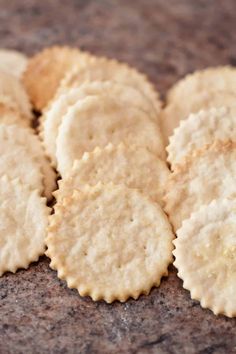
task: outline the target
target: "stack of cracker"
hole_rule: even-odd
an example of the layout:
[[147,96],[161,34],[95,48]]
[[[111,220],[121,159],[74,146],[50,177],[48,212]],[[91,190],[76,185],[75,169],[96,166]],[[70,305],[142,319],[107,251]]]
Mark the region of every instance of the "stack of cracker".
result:
[[162,114],[162,123],[168,155],[167,159],[173,172],[169,177],[164,198],[165,209],[176,232],[177,238],[174,242],[175,246],[174,255],[179,277],[184,281],[183,287],[190,290],[192,298],[200,301],[202,306],[210,309],[216,314],[223,314],[230,317],[236,316],[236,305],[235,300],[236,280],[236,141],[236,69],[231,67],[218,67],[200,71],[188,76],[176,84],[169,92],[167,99],[167,105]]
[[168,275],[168,266],[172,260],[172,241],[174,237],[171,227],[163,210],[163,191],[170,173],[166,163],[166,157],[160,125],[161,103],[159,96],[153,86],[143,74],[125,64],[105,58],[99,58],[74,48],[64,47],[52,47],[44,50],[29,60],[23,79],[24,85],[36,110],[42,112],[40,119],[39,134],[52,164],[60,175],[59,188],[54,194],[56,199],[54,213],[50,218],[46,243],[48,248],[46,253],[51,259],[50,266],[58,272],[58,277],[65,280],[70,288],[76,288],[81,296],[89,295],[93,300],[104,300],[109,303],[115,300],[125,301],[130,297],[136,299],[142,294],[148,294],[153,286],[158,286],[162,276]]
[[[159,96],[153,86],[143,74],[125,64],[106,58],[99,58],[75,48],[65,47],[52,47],[44,50],[29,59],[20,53],[0,49],[0,190],[1,210],[0,275],[7,271],[15,272],[18,268],[26,268],[45,251],[51,260],[50,266],[58,272],[58,277],[65,280],[70,288],[76,288],[81,296],[89,296],[94,300],[104,300],[109,303],[115,300],[125,301],[130,297],[136,299],[142,294],[148,294],[153,286],[159,286],[162,276],[168,275],[168,266],[172,261],[173,240],[174,236],[167,215],[176,233],[174,256],[179,277],[183,279],[185,288],[190,290],[192,298],[200,301],[202,306],[210,309],[216,314],[236,316],[236,307],[234,299],[236,274],[236,140],[236,69],[229,67],[211,68],[189,75],[174,86],[168,93],[166,106],[163,110]],[[39,124],[36,131],[32,128],[35,124],[32,108],[39,112]],[[47,205],[53,195],[55,199],[53,215]],[[60,179],[56,190],[56,170]]]
[[0,252],[0,276],[7,271],[15,272],[18,268],[27,268],[30,263],[38,260],[39,256],[45,253],[45,240],[49,213],[50,209],[46,206],[47,198],[52,199],[52,192],[56,187],[55,182],[56,176],[44,152],[43,146],[32,128],[34,118],[30,102],[21,80],[28,61],[27,57],[20,53],[14,51],[0,49],[0,56],[0,210],[0,227],[1,231]]

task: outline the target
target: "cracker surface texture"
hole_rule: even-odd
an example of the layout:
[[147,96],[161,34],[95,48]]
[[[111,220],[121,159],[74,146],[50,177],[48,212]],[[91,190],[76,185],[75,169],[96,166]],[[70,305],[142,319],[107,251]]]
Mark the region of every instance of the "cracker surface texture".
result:
[[165,153],[161,134],[157,124],[151,120],[145,112],[135,107],[126,106],[109,97],[87,97],[82,101],[73,106],[69,109],[60,126],[57,141],[57,149],[56,154],[59,171],[63,178],[72,167],[75,159],[80,159],[84,152],[92,151],[96,146],[103,147],[110,142],[115,145],[123,141],[127,143],[146,147],[154,153],[159,155],[161,158],[165,158]]
[[184,288],[189,290],[191,294],[191,298],[200,301],[202,307],[211,309],[216,315],[223,314],[229,317],[236,316],[236,305],[235,301],[236,283],[236,259],[235,255],[236,247],[236,204],[235,200],[229,200],[226,199],[214,201],[209,205],[203,206],[199,211],[191,215],[189,219],[184,222],[182,227],[177,231],[177,239],[174,241],[175,247],[174,253],[175,259],[174,265],[178,268],[178,275],[183,281]]
[[167,103],[180,102],[185,102],[190,97],[204,90],[207,90],[214,87],[214,90],[231,91],[236,92],[236,68],[229,66],[221,66],[219,67],[214,67],[194,72],[193,74],[189,74],[185,77],[177,82],[169,91],[167,97]]
[[29,96],[35,108],[40,111],[45,108],[56,93],[61,81],[65,75],[67,71],[71,69],[76,64],[77,66],[88,59],[89,55],[75,48],[63,46],[55,46],[44,49],[31,58],[30,58],[25,72],[23,76],[23,82]]
[[48,199],[52,199],[52,192],[56,187],[56,175],[50,164],[50,163],[45,154],[41,143],[37,136],[32,129],[20,127],[17,125],[8,125],[0,124],[0,152],[1,156],[0,163],[0,175],[6,174],[13,178],[19,177],[21,181],[41,191]]
[[224,90],[218,90],[215,88],[210,89],[206,87],[205,89],[188,96],[184,101],[183,99],[169,103],[166,107],[161,114],[161,123],[166,145],[167,145],[172,134],[174,134],[174,129],[180,125],[182,121],[188,118],[191,113],[196,113],[202,110],[207,110],[214,107],[217,108],[224,106],[228,107],[235,106],[236,96],[236,91]]
[[103,100],[106,97],[112,97],[124,105],[137,107],[145,111],[152,118],[156,121],[156,114],[149,100],[135,88],[117,82],[109,81],[100,81],[102,82],[94,81],[89,81],[78,87],[66,90],[55,98],[48,109],[45,112],[41,120],[42,124],[41,135],[47,152],[56,167],[56,140],[59,127],[69,107],[88,96],[102,96]]
[[165,186],[167,182],[170,172],[165,162],[161,160],[155,155],[143,147],[131,146],[127,147],[122,143],[117,146],[110,144],[102,149],[98,147],[92,152],[84,154],[81,160],[76,160],[71,170],[67,176],[59,182],[60,188],[55,194],[57,199],[63,197],[70,195],[73,189],[81,189],[85,184],[94,185],[100,181],[103,183],[113,182],[115,184],[124,184],[130,188],[136,188],[140,190],[145,194],[161,205],[164,205],[162,200]]
[[[12,179],[19,178],[22,183],[29,185],[32,189],[38,189],[42,194],[44,189],[43,180],[43,176],[40,165],[27,148],[23,139],[28,138],[28,134],[23,134],[21,134],[22,130],[25,132],[25,129],[20,127],[16,125],[6,125],[0,124],[0,177],[6,174]],[[28,128],[26,131],[28,133]]]
[[8,96],[1,94],[0,97],[0,124],[15,124],[19,125],[23,127],[30,127],[31,125],[31,120],[27,119],[25,119],[24,115],[20,112],[17,106],[12,98]]
[[22,53],[14,50],[4,49],[0,49],[0,70],[2,70],[14,75],[16,78],[21,79],[24,71],[25,71],[28,62],[28,58]]
[[78,68],[74,67],[65,77],[61,84],[59,91],[73,87],[77,87],[85,82],[90,81],[105,81],[109,80],[127,85],[133,87],[138,90],[149,100],[156,112],[158,119],[162,104],[159,97],[159,93],[155,89],[153,85],[147,78],[144,74],[131,67],[124,63],[121,63],[115,60],[111,60],[106,58],[92,58],[92,60],[88,61],[83,65],[79,66]]
[[93,187],[89,186],[81,191],[74,191],[73,196],[55,205],[55,214],[50,217],[49,233],[46,241],[48,248],[46,253],[51,259],[51,267],[57,270],[59,278],[65,279],[70,288],[77,288],[81,296],[89,295],[94,301],[102,299],[109,303],[117,300],[124,302],[130,297],[136,299],[142,294],[148,294],[153,286],[158,286],[162,276],[167,275],[168,266],[172,259],[172,246],[173,234],[166,216],[158,204],[153,202],[138,191],[130,189],[122,185],[116,186],[112,184],[105,185],[99,184]]
[[25,118],[29,119],[33,119],[32,110],[31,104],[30,103],[29,98],[20,80],[19,80],[15,77],[9,73],[2,70],[0,70],[0,95],[9,96],[12,100],[17,106],[19,111]]
[[39,256],[44,254],[45,249],[45,243],[46,231],[48,224],[49,208],[47,208],[45,199],[40,197],[38,190],[31,190],[28,186],[24,185],[18,180],[10,181],[6,176],[0,177],[0,211],[0,220],[1,218],[0,227],[1,238],[0,245],[0,276],[7,271],[15,272],[20,268],[27,268],[31,262],[38,260]]
[[209,110],[204,110],[195,114],[191,114],[187,120],[182,121],[179,127],[175,129],[174,134],[170,139],[170,143],[167,148],[168,156],[167,160],[169,161],[173,169],[176,164],[182,162],[184,158],[190,154],[195,150],[199,150],[206,145],[212,144],[216,140],[235,140],[236,134],[236,104],[230,108],[230,107],[213,108]]
[[181,227],[182,221],[188,218],[192,212],[197,211],[202,205],[209,204],[212,200],[220,198],[225,198],[236,195],[236,143],[231,141],[224,142],[216,141],[215,143],[200,150],[195,152],[187,158],[183,164],[179,165],[177,169],[171,175],[166,187],[166,193],[164,197],[165,209],[175,230]]

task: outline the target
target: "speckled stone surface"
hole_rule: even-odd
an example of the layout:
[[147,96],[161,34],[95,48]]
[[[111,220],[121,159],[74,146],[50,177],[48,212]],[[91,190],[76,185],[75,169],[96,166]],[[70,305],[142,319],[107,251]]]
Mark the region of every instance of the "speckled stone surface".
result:
[[[81,299],[76,291],[67,289],[64,282],[58,280],[55,272],[49,269],[47,257],[42,257],[38,263],[30,266],[29,270],[23,270],[14,275],[8,273],[0,279],[0,354],[20,353],[24,354],[33,353],[103,353],[179,353],[184,354],[201,353],[211,354],[236,353],[236,319],[228,319],[222,316],[216,317],[209,311],[201,309],[198,303],[190,299],[189,293],[182,288],[182,282],[177,278],[175,269],[171,266],[169,279],[164,279],[159,289],[154,289],[148,297],[143,296],[137,301],[131,300],[124,304],[107,305],[103,302],[94,303],[88,298]],[[236,65],[236,0],[138,0],[134,1],[120,0],[44,0],[0,0],[0,46],[19,49],[30,55],[43,47],[56,43],[77,45],[94,53],[124,60],[148,74],[162,93],[181,76],[191,71],[213,65],[226,64]]]

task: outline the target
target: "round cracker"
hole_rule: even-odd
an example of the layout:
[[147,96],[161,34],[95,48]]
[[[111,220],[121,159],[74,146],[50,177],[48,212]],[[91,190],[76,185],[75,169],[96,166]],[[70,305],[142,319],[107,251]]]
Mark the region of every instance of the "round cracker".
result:
[[89,96],[93,96],[112,97],[117,99],[124,105],[130,105],[138,107],[148,113],[155,121],[156,117],[156,114],[151,104],[139,91],[132,87],[115,82],[109,81],[98,82],[94,81],[95,82],[88,82],[83,84],[79,87],[70,89],[57,97],[51,104],[49,109],[45,113],[42,120],[42,133],[41,133],[45,148],[54,165],[56,165],[56,140],[58,133],[58,129],[63,118],[70,106],[74,105],[77,101]]
[[117,300],[124,302],[130,297],[136,299],[142,294],[148,294],[152,287],[160,284],[161,277],[168,274],[168,266],[172,260],[172,246],[173,234],[166,216],[158,204],[153,202],[138,191],[130,189],[123,185],[104,185],[100,183],[92,187],[88,186],[83,188],[83,191],[74,191],[73,195],[55,206],[55,214],[50,217],[49,233],[46,242],[49,249],[45,252],[51,259],[50,266],[58,271],[58,277],[67,281],[68,287],[77,289],[82,297],[88,295],[95,301],[102,299],[109,303]]
[[0,70],[6,71],[7,72],[15,76],[16,78],[21,79],[22,75],[26,68],[28,60],[27,56],[20,52],[15,50],[4,49],[0,49]]
[[32,110],[31,103],[30,105],[29,99],[22,84],[21,83],[18,79],[9,73],[2,70],[0,72],[0,95],[6,96],[10,97],[17,107],[19,112],[26,118],[31,119],[33,119]]
[[52,199],[52,192],[56,187],[56,175],[52,168],[48,159],[46,157],[41,142],[31,129],[24,128],[17,125],[2,125],[0,127],[0,153],[1,157],[0,162],[1,162],[0,175],[7,174],[12,178],[18,177],[25,183],[30,185],[35,189],[39,189],[48,199]]
[[46,199],[41,197],[40,196],[38,190],[32,190],[26,185],[22,185],[19,180],[10,181],[6,176],[0,177],[0,231],[1,235],[0,244],[0,276],[4,273],[8,271],[15,273],[18,268],[28,268],[30,263],[38,260],[39,256],[44,254],[45,248],[45,243],[46,231],[48,223],[49,209],[46,205]]
[[186,156],[192,153],[193,150],[199,150],[205,145],[210,145],[216,140],[229,140],[227,139],[235,140],[236,134],[236,102],[235,105],[230,107],[213,108],[209,110],[199,112],[195,114],[191,114],[187,120],[182,121],[179,127],[175,129],[174,134],[170,139],[170,143],[166,149],[168,153],[168,161],[170,162],[172,169],[175,169],[176,164],[181,163]]
[[214,90],[232,91],[235,92],[236,90],[236,68],[229,66],[220,66],[218,67],[213,67],[198,71],[188,75],[182,79],[177,82],[169,91],[167,97],[168,103],[179,102],[185,102],[192,96],[199,93],[199,92],[208,90],[210,88],[214,88]]
[[90,55],[77,49],[64,46],[55,46],[47,48],[36,54],[36,55],[29,59],[28,65],[23,77],[23,81],[27,92],[35,108],[40,111],[47,106],[47,105],[54,96],[61,82],[67,71],[73,67],[73,65],[80,65],[82,62],[87,61]]
[[235,256],[236,248],[236,204],[235,200],[226,200],[213,201],[210,205],[204,206],[197,212],[191,215],[189,219],[184,221],[183,226],[177,231],[177,239],[174,241],[175,247],[174,253],[175,259],[174,265],[178,268],[178,275],[183,281],[184,288],[190,291],[192,299],[199,300],[202,307],[211,309],[216,315],[223,314],[229,317],[236,316],[236,305],[235,301],[236,283],[236,260]]
[[144,74],[140,73],[140,72],[124,63],[118,62],[118,61],[105,58],[92,58],[83,65],[76,67],[69,71],[61,83],[61,88],[60,86],[59,92],[70,88],[79,86],[85,82],[90,81],[111,81],[116,82],[130,86],[141,92],[149,101],[156,113],[156,117],[159,118],[160,111],[162,105],[159,97],[159,93],[155,89],[153,85]]
[[186,100],[175,101],[170,103],[161,113],[161,119],[162,129],[166,144],[168,144],[168,140],[170,136],[174,133],[175,128],[178,127],[182,120],[186,120],[191,113],[196,113],[201,110],[207,110],[214,107],[219,108],[223,106],[231,107],[236,105],[236,91],[223,90],[225,91],[214,89],[209,88],[201,91],[188,96]]
[[236,194],[236,143],[231,141],[223,142],[217,141],[209,146],[207,146],[201,150],[193,152],[193,154],[187,157],[182,165],[178,165],[178,167],[170,177],[166,187],[166,193],[164,197],[165,209],[175,230],[181,227],[182,221],[188,218],[192,212],[197,211],[202,205],[209,204],[212,200],[220,198],[226,198]]
[[23,127],[30,127],[30,120],[25,118],[19,111],[17,106],[10,97],[9,97],[5,95],[0,95],[0,124],[15,124],[19,125]]
[[65,176],[68,171],[72,168],[74,160],[81,158],[84,152],[92,151],[96,146],[103,147],[112,142],[115,146],[122,141],[132,144],[146,147],[151,151],[164,158],[165,156],[161,133],[156,123],[151,120],[145,112],[135,107],[123,105],[110,97],[91,97],[86,98],[75,105],[69,108],[68,112],[64,117],[59,129],[57,140],[57,147],[56,156],[58,164],[58,169],[62,176]]
[[130,188],[135,188],[140,190],[155,201],[162,205],[163,191],[170,173],[166,163],[145,148],[134,146],[126,146],[122,143],[117,146],[109,144],[103,149],[98,147],[92,152],[84,154],[81,160],[75,161],[72,169],[64,180],[59,181],[59,190],[55,192],[57,200],[71,193],[71,190],[82,188],[85,184],[94,185],[100,181],[103,183],[113,182],[115,184],[119,184],[123,183]]

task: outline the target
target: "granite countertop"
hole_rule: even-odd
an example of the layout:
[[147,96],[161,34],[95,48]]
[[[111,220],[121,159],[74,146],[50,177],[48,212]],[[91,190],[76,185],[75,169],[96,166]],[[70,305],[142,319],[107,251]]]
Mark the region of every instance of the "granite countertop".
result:
[[[39,262],[31,265],[29,269],[19,271],[15,274],[7,274],[0,278],[0,354],[17,353],[103,353],[188,353],[236,353],[236,319],[214,316],[210,311],[202,309],[197,302],[191,300],[188,292],[182,288],[182,282],[177,278],[175,269],[171,265],[169,277],[163,280],[160,287],[153,290],[149,296],[142,296],[138,301],[130,300],[126,304],[115,303],[109,306],[102,302],[94,304],[89,298],[80,298],[77,291],[67,289],[65,283],[58,280],[55,272],[49,269],[49,260],[43,256]],[[0,46],[18,49],[31,54],[44,47],[55,43],[77,45],[96,54],[105,55],[126,61],[146,73],[162,93],[181,76],[188,72],[208,66],[227,64],[236,65],[236,0],[138,0],[134,1],[120,0],[49,0],[45,1],[33,0],[0,0]]]

